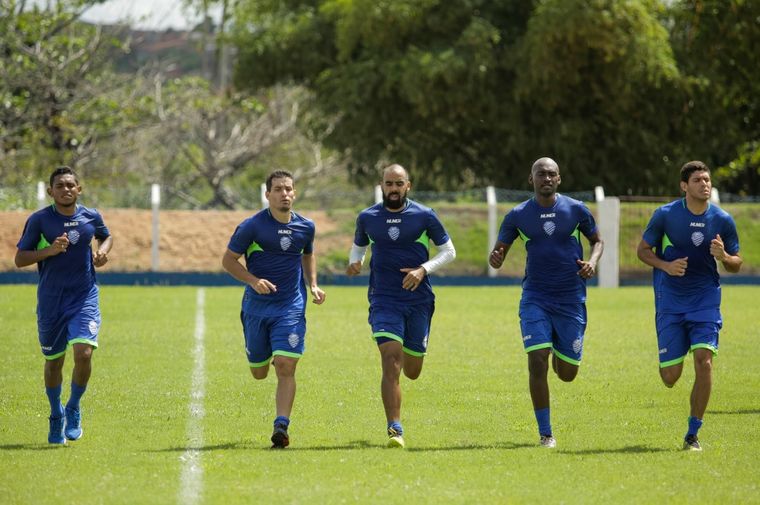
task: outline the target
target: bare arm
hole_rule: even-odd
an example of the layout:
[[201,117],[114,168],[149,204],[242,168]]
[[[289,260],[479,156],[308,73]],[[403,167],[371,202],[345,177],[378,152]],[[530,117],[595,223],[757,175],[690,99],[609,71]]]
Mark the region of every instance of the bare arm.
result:
[[592,277],[595,275],[598,262],[603,252],[604,244],[599,235],[598,230],[588,238],[591,248],[591,252],[588,261],[577,260],[577,263],[580,267],[578,274],[580,276],[587,279]]
[[743,263],[743,259],[738,255],[731,255],[726,252],[724,248],[724,244],[719,234],[715,236],[717,237],[711,241],[710,248],[710,253],[716,260],[721,262],[727,272],[734,273],[738,273]]
[[66,232],[55,239],[49,246],[39,250],[17,250],[14,260],[17,267],[22,268],[39,262],[56,255],[66,252],[69,242]]
[[637,255],[640,260],[646,264],[653,267],[662,270],[672,276],[681,276],[685,275],[688,264],[688,257],[679,258],[669,262],[658,258],[653,250],[653,246],[649,245],[646,241],[642,239],[637,248]]
[[276,286],[266,279],[260,279],[252,274],[240,263],[239,258],[243,255],[227,249],[224,254],[222,260],[222,266],[232,277],[252,287],[258,294],[267,294],[278,291]]
[[326,295],[324,291],[318,287],[317,280],[316,258],[314,254],[302,254],[302,264],[303,274],[307,284],[309,287],[315,304],[321,304],[325,301]]
[[497,241],[491,252],[489,256],[489,265],[495,269],[499,269],[502,265],[505,258],[512,244],[507,244],[500,241]]
[[112,247],[113,243],[113,239],[110,235],[104,239],[97,239],[98,246],[93,256],[93,263],[96,267],[100,267],[106,264],[108,260],[108,254]]

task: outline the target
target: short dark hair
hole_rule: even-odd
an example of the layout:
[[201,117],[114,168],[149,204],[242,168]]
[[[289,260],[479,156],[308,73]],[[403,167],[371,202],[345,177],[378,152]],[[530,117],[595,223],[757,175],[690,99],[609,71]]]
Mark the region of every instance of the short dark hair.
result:
[[709,167],[702,161],[694,160],[695,161],[690,161],[683,165],[680,171],[681,182],[688,182],[691,175],[695,172],[699,172],[704,171],[710,173]]
[[276,170],[269,174],[266,180],[266,189],[268,192],[271,191],[272,185],[272,180],[278,178],[289,178],[294,181],[293,175],[289,172],[285,170]]
[[79,180],[77,175],[75,171],[71,168],[67,166],[61,166],[54,169],[50,176],[49,180],[49,184],[52,189],[52,185],[53,186],[55,178],[62,175],[73,175],[73,176],[78,185],[79,184]]

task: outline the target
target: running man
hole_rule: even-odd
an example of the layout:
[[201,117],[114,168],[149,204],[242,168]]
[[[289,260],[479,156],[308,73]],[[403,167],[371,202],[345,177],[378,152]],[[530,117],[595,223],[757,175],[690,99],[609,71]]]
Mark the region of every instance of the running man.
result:
[[[286,448],[289,444],[288,428],[296,391],[295,369],[304,351],[306,328],[305,312],[307,283],[315,304],[322,304],[325,300],[325,292],[318,287],[316,260],[313,250],[315,223],[291,210],[296,197],[293,175],[282,169],[271,173],[266,180],[266,196],[269,206],[241,223],[234,232],[222,259],[222,265],[234,278],[246,284],[242,304],[241,319],[243,326],[246,351],[251,372],[255,379],[260,380],[267,378],[270,362],[274,366],[278,381],[276,392],[276,415],[271,439],[273,448]],[[244,254],[246,264],[245,268],[239,260]]]
[[[489,257],[489,264],[494,268],[500,268],[513,242],[519,237],[524,241],[527,253],[526,266],[519,312],[523,344],[528,357],[529,388],[539,432],[541,447],[556,448],[550,420],[550,400],[548,378],[548,366],[550,355],[553,370],[563,382],[572,382],[577,375],[582,356],[584,335],[587,322],[586,307],[586,283],[596,272],[596,267],[603,251],[603,243],[592,215],[584,203],[556,193],[561,180],[559,167],[553,159],[543,157],[534,162],[528,181],[534,188],[535,196],[512,209],[503,219],[497,241]],[[582,233],[592,246],[589,261],[583,261]]]
[[[367,246],[372,245],[368,296],[369,300],[369,323],[380,352],[382,371],[381,392],[387,423],[388,447],[405,447],[401,422],[401,397],[400,379],[401,369],[410,380],[416,380],[421,372],[428,345],[428,340],[435,299],[428,275],[445,264],[454,260],[456,254],[454,246],[442,224],[433,210],[407,198],[411,185],[407,172],[401,165],[393,164],[384,169],[382,182],[383,202],[363,210],[357,217],[354,242],[350,254],[347,275],[352,276],[360,274]],[[429,246],[431,239],[438,249],[436,256],[429,259]]]
[[[92,369],[91,361],[93,350],[98,347],[98,336],[101,324],[99,305],[99,291],[96,281],[95,268],[106,264],[113,240],[98,211],[76,204],[82,189],[76,173],[69,166],[54,169],[49,179],[48,195],[53,198],[53,204],[32,214],[27,221],[15,255],[15,265],[20,268],[37,263],[39,275],[37,294],[37,317],[39,341],[45,359],[44,374],[45,387],[50,406],[48,443],[53,444],[65,444],[67,440],[79,440],[82,436],[80,401],[86,390]],[[64,361],[67,347],[72,347],[74,363],[71,382],[71,393],[65,408],[61,403]],[[93,253],[91,244],[94,237],[98,246]]]
[[702,451],[698,435],[709,400],[712,387],[712,358],[717,354],[719,332],[722,326],[720,277],[716,262],[721,263],[727,272],[738,273],[743,262],[739,254],[739,241],[734,219],[726,212],[709,202],[712,188],[709,168],[702,161],[690,161],[680,169],[680,187],[686,197],[655,209],[637,249],[638,259],[653,268],[657,336],[658,340],[660,376],[667,387],[672,388],[680,377],[687,352],[692,352],[694,357],[695,379],[690,398],[690,413],[687,432],[682,445],[685,450]]

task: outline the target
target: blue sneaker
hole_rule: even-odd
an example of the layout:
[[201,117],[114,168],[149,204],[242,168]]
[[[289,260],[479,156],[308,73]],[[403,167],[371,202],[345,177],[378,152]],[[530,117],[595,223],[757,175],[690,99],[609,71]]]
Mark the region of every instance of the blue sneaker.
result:
[[81,427],[81,415],[80,410],[66,407],[65,412],[66,425],[65,426],[65,437],[69,440],[77,440],[82,437],[83,431]]
[[287,430],[288,426],[283,423],[275,423],[273,433],[271,439],[273,445],[272,446],[273,449],[283,449],[289,445],[289,436]]
[[66,442],[64,435],[64,417],[62,416],[57,418],[49,417],[49,427],[48,442],[51,444],[59,444],[64,445]]

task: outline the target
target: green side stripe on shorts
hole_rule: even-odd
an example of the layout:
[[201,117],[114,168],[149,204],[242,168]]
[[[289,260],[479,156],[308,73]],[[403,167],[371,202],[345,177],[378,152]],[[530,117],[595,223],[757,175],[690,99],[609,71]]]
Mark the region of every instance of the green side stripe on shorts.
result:
[[49,355],[43,355],[45,359],[49,361],[54,360],[64,355],[65,355],[66,351],[64,350],[63,352],[57,353],[58,354],[47,356]]
[[379,337],[384,337],[403,343],[403,339],[400,337],[396,335],[389,332],[377,332],[372,335],[373,338],[376,339]]
[[552,347],[552,343],[543,343],[541,344],[536,344],[536,345],[525,348],[525,352],[527,353],[535,350]]
[[713,346],[709,344],[696,344],[690,347],[690,351],[692,352],[696,349],[698,349],[703,348],[708,349],[712,352],[715,357],[718,353],[718,349]]
[[282,356],[294,358],[301,358],[303,354],[294,353],[286,351],[277,350],[273,352],[273,356]]
[[564,355],[560,353],[555,349],[554,350],[554,354],[560,359],[564,361],[577,366],[580,365],[580,360],[575,360]]
[[678,358],[664,362],[660,362],[660,368],[666,368],[670,366],[676,365],[683,362],[685,359],[685,355]]
[[412,356],[419,357],[423,357],[427,354],[426,353],[414,351],[409,349],[405,347],[402,347],[403,352]]
[[266,366],[268,366],[270,362],[271,357],[261,362],[253,363],[249,362],[249,367],[252,368],[258,368]]
[[80,343],[88,344],[94,348],[98,348],[98,343],[95,341],[84,338],[77,338],[70,340],[68,343],[68,347],[71,347],[73,344]]

